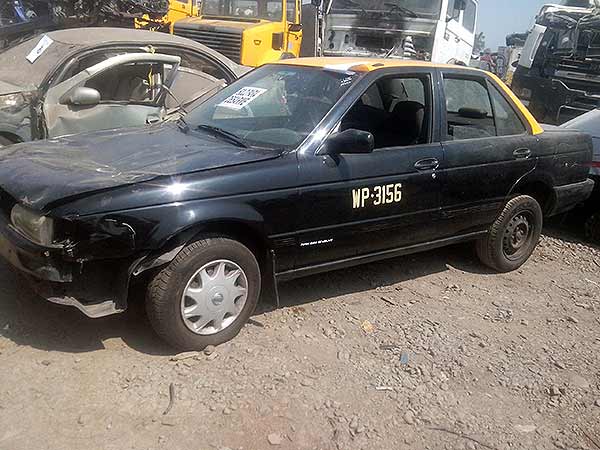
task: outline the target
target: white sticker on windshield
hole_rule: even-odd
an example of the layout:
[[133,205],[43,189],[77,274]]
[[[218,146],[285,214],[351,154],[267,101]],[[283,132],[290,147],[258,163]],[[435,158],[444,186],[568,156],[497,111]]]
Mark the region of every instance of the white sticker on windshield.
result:
[[52,44],[54,42],[51,38],[46,35],[44,35],[33,50],[25,57],[29,62],[33,64]]
[[242,109],[258,97],[267,91],[267,89],[255,87],[244,87],[237,92],[221,102],[216,106],[219,106],[233,109],[238,110]]

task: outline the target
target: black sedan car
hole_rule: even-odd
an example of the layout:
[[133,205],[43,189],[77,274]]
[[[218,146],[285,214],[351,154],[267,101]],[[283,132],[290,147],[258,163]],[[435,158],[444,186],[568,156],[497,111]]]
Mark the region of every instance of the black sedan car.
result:
[[0,146],[13,143],[89,131],[145,125],[162,121],[181,107],[190,107],[201,98],[212,94],[248,71],[219,53],[191,40],[163,33],[115,28],[83,28],[54,31],[31,39],[0,54]]
[[569,130],[545,132],[515,96],[494,76],[478,70],[406,61],[316,58],[288,60],[256,69],[205,101],[178,122],[167,122],[145,128],[98,132],[6,147],[0,156],[0,254],[14,266],[32,277],[39,292],[50,301],[75,306],[93,318],[122,311],[127,307],[129,286],[147,279],[146,311],[159,335],[180,349],[197,349],[224,342],[237,334],[257,306],[262,287],[279,281],[465,241],[474,241],[482,262],[498,271],[512,271],[526,262],[539,240],[543,217],[565,211],[587,198],[594,185],[587,177],[593,149],[589,135]]

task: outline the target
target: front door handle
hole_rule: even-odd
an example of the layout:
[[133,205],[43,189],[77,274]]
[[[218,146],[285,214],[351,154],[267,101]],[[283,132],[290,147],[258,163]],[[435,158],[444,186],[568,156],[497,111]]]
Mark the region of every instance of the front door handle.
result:
[[426,158],[416,162],[414,166],[417,170],[421,171],[434,170],[438,168],[440,164],[438,159],[436,158]]
[[513,156],[517,159],[526,159],[530,157],[532,153],[530,149],[524,148],[519,148],[513,152]]

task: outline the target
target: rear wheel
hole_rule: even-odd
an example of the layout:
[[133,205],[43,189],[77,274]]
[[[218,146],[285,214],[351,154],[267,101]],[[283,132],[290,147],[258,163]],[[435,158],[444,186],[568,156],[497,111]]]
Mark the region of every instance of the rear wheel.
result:
[[147,291],[146,306],[149,318],[156,332],[165,340],[175,347],[182,350],[200,350],[209,345],[218,345],[231,339],[237,335],[255,309],[260,293],[260,269],[255,257],[251,251],[239,242],[224,238],[208,238],[193,243],[183,249],[173,262],[156,275],[150,283]]
[[539,203],[532,197],[525,195],[521,195],[509,201],[500,215],[492,226],[487,236],[477,241],[476,248],[479,257],[484,264],[500,272],[508,272],[517,269],[526,262],[539,242],[543,221],[543,215]]

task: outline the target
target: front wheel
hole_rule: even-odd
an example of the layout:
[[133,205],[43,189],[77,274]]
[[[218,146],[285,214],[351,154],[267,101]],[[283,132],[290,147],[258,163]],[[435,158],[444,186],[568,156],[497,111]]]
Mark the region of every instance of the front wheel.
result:
[[487,236],[476,242],[476,249],[480,260],[486,265],[500,272],[509,272],[517,269],[526,262],[533,252],[539,241],[543,223],[543,215],[539,203],[532,197],[525,195],[521,195],[510,200],[492,226]]
[[146,300],[146,307],[150,321],[159,336],[180,350],[201,350],[210,345],[218,345],[235,337],[247,321],[257,305],[261,287],[260,283],[261,277],[258,263],[252,252],[239,242],[225,238],[207,238],[195,242],[184,248],[173,261],[153,278],[149,285]]

